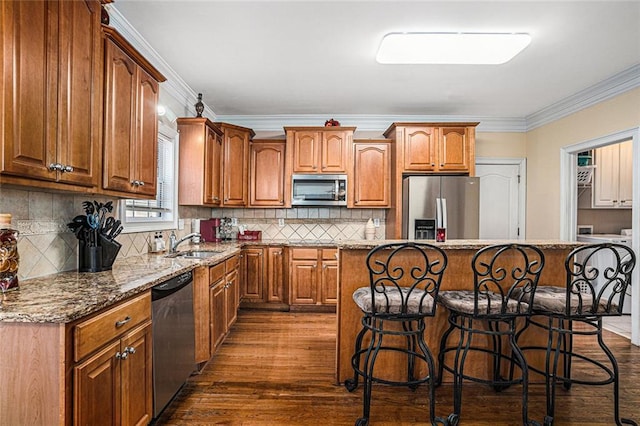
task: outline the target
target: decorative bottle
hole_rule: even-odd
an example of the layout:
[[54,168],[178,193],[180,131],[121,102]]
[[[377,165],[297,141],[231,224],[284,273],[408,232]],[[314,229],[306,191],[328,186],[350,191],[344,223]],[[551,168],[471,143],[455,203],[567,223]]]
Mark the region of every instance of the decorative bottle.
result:
[[17,241],[18,231],[11,228],[11,214],[0,214],[0,289],[3,293],[7,291],[14,290],[19,288],[18,281],[18,276],[19,258]]

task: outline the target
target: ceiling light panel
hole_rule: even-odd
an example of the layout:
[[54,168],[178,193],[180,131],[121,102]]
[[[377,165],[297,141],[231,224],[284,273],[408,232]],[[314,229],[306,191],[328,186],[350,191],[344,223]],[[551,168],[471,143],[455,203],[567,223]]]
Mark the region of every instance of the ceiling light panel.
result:
[[531,40],[530,35],[525,33],[437,33],[413,32],[411,33],[390,33],[384,36],[376,57],[377,62],[384,64],[501,64],[506,63],[528,46]]

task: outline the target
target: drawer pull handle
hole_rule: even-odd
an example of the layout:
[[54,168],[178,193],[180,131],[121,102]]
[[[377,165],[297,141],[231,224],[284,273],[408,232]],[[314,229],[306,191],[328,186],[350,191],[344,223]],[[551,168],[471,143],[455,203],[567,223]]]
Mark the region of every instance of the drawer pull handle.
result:
[[125,319],[118,321],[116,321],[115,325],[116,327],[120,327],[124,325],[130,321],[131,321],[131,317],[127,316]]

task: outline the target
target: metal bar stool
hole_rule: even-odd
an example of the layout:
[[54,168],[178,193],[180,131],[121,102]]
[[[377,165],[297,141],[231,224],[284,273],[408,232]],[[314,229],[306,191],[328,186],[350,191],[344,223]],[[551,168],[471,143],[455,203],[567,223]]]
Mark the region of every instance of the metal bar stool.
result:
[[[555,404],[556,387],[560,382],[567,391],[573,383],[588,385],[604,385],[613,384],[614,418],[616,425],[638,425],[634,420],[620,418],[619,409],[619,372],[616,358],[604,342],[602,334],[602,317],[622,315],[626,292],[631,284],[631,277],[636,261],[635,253],[625,245],[609,243],[603,243],[579,247],[570,252],[565,261],[566,282],[564,286],[539,286],[533,302],[534,313],[546,317],[541,321],[535,316],[528,319],[525,329],[519,332],[517,338],[531,325],[547,330],[548,334],[548,347],[522,347],[522,351],[541,350],[546,351],[544,370],[530,366],[532,370],[545,376],[547,409],[544,424],[548,426],[553,425]],[[586,353],[578,353],[573,346],[573,339],[575,335],[595,337],[598,345],[609,360],[609,365],[591,357]],[[571,372],[574,364],[595,366],[605,374],[574,377]]]
[[[353,294],[353,299],[363,313],[362,328],[357,337],[352,362],[354,377],[345,381],[345,388],[351,392],[357,388],[360,376],[364,381],[363,402],[363,415],[354,423],[359,426],[367,425],[369,420],[372,388],[373,383],[408,387],[414,390],[421,384],[427,383],[429,387],[430,421],[432,425],[445,424],[444,420],[435,418],[435,393],[433,383],[435,370],[433,357],[424,339],[425,318],[435,316],[437,297],[443,274],[447,266],[447,256],[439,247],[423,243],[403,243],[380,245],[369,252],[366,261],[370,278],[370,286],[358,288]],[[406,380],[396,380],[378,376],[374,370],[376,360],[381,353],[406,355]]]
[[[498,392],[513,384],[522,384],[522,423],[526,425],[539,424],[528,419],[528,368],[523,355],[516,343],[516,319],[531,315],[531,307],[523,297],[533,298],[539,278],[544,266],[544,254],[538,247],[522,244],[500,244],[486,247],[477,251],[472,260],[472,267],[474,275],[473,290],[441,291],[437,302],[449,310],[449,327],[442,337],[440,346],[438,384],[442,382],[443,369],[453,374],[454,408],[448,419],[448,425],[457,425],[461,414],[463,381],[468,380],[492,386]],[[487,369],[490,373],[490,378],[472,376],[464,371],[465,361],[471,353],[489,357],[490,363]],[[520,367],[521,376],[514,378],[513,365]],[[447,344],[456,329],[459,334],[452,344]],[[505,370],[511,366],[509,373]]]

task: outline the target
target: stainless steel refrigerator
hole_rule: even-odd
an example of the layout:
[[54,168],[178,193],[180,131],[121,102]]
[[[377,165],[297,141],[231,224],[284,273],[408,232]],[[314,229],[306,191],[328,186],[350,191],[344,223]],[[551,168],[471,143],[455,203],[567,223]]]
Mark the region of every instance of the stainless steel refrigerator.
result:
[[479,235],[479,178],[459,176],[411,176],[403,178],[403,228],[402,237],[406,239],[435,239],[435,229],[441,227],[446,228],[446,239],[477,239]]

